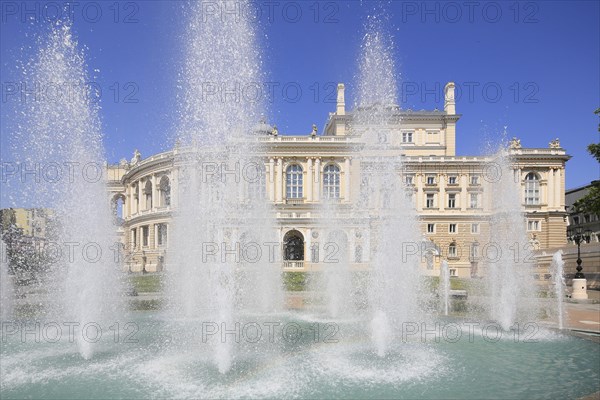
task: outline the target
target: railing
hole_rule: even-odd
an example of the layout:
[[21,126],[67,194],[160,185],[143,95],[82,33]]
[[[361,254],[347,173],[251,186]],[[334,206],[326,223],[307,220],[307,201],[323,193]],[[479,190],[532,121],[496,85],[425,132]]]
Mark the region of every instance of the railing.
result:
[[315,137],[309,135],[305,136],[280,136],[271,136],[258,138],[260,142],[274,142],[278,141],[285,142],[315,142],[313,141],[322,142],[344,142],[348,141],[348,138],[344,136],[313,136]]
[[301,269],[304,268],[304,260],[287,260],[283,262],[283,268]]
[[297,204],[303,204],[305,199],[303,198],[286,198],[285,200],[286,204],[294,205]]
[[518,154],[516,155],[524,154],[538,154],[549,155],[547,154],[554,155],[562,155],[566,154],[565,150],[561,148],[521,148],[517,149],[510,149],[511,154]]
[[171,206],[157,206],[159,207],[154,207],[150,209],[141,210],[137,212],[128,215],[125,219],[128,220],[132,218],[138,217],[151,214],[171,211]]

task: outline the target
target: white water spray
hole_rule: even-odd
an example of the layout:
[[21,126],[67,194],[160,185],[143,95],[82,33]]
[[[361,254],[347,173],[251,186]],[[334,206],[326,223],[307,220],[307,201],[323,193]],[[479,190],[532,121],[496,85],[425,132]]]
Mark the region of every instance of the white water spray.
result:
[[551,271],[553,276],[556,301],[556,305],[558,316],[558,323],[559,329],[564,329],[564,302],[565,292],[564,263],[562,256],[563,252],[559,250],[554,253],[552,260],[551,267]]

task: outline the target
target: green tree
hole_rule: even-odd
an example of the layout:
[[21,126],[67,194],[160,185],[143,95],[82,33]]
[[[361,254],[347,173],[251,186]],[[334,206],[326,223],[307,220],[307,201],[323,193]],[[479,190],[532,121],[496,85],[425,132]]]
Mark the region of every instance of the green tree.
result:
[[[588,193],[574,204],[574,212],[589,213],[600,215],[600,180],[594,180]],[[590,144],[587,148],[589,153],[600,163],[600,142]],[[600,107],[593,112],[600,117]],[[600,132],[600,123],[597,130]]]

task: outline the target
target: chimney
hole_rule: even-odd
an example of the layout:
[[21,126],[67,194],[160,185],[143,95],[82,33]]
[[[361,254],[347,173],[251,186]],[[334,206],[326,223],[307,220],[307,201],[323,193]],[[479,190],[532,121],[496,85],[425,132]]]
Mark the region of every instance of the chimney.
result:
[[449,82],[445,85],[444,92],[445,97],[444,106],[444,110],[448,115],[456,114],[455,103],[455,82]]
[[337,86],[337,93],[336,114],[339,115],[345,115],[345,98],[344,93],[345,87],[343,83],[339,83]]

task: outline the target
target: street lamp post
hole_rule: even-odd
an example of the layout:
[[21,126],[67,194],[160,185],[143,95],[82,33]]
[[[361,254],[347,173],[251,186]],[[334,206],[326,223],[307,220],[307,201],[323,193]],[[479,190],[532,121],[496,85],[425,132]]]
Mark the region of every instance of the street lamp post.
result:
[[576,244],[578,249],[577,256],[577,266],[576,268],[577,272],[574,277],[572,287],[572,299],[588,299],[586,288],[587,288],[587,281],[583,273],[581,272],[583,268],[580,252],[580,247],[583,242],[589,243],[591,236],[591,231],[589,230],[583,231],[582,227],[576,227],[574,230],[570,229],[567,231],[568,239]]

